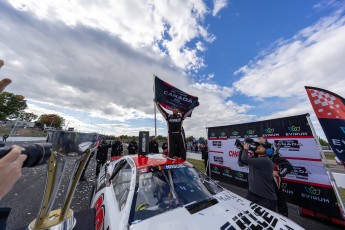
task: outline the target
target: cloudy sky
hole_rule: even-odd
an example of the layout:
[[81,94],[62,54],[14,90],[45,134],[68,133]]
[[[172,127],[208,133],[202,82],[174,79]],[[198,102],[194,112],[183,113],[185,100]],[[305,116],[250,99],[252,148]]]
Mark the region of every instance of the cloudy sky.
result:
[[[55,1],[9,0],[0,2],[0,58],[6,62],[0,73],[0,77],[9,77],[14,81],[6,91],[24,95],[28,101],[28,111],[38,114],[56,113],[64,117],[67,125],[81,131],[94,131],[116,135],[124,134],[137,135],[139,130],[147,130],[154,134],[153,91],[153,74],[183,90],[199,97],[200,105],[184,123],[187,136],[206,136],[206,127],[233,124],[306,113],[310,113],[318,134],[324,136],[316,119],[303,86],[307,85],[324,88],[345,97],[345,3],[341,1],[307,1],[293,0],[287,1],[199,0],[147,0],[88,1],[66,0]],[[158,115],[158,134],[166,135],[166,122]]]

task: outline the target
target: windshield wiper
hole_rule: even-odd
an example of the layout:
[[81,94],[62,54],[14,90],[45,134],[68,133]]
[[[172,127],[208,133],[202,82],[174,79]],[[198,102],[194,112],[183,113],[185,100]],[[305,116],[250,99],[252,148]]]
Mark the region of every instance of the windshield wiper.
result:
[[204,200],[194,203],[191,204],[184,207],[192,214],[193,214],[207,208],[212,206],[218,203],[218,200],[214,198],[210,198],[212,199],[208,199]]

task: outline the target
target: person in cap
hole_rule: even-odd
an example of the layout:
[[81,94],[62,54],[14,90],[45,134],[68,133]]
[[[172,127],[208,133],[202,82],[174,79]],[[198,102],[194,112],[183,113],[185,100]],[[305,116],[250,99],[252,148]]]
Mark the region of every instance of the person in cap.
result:
[[251,201],[255,203],[273,211],[276,211],[277,196],[274,188],[273,175],[274,163],[267,157],[266,152],[267,145],[261,143],[257,148],[255,152],[258,157],[254,158],[248,157],[249,144],[243,142],[243,147],[244,149],[241,155],[241,160],[247,164],[249,168],[248,181],[248,190],[246,198]]
[[288,210],[286,194],[283,191],[283,189],[281,185],[282,178],[283,178],[289,173],[290,173],[293,168],[290,162],[286,159],[279,153],[280,147],[280,145],[276,146],[277,147],[274,152],[273,149],[270,143],[268,143],[267,139],[261,136],[258,140],[259,143],[271,148],[272,151],[266,151],[266,153],[270,159],[271,159],[274,164],[273,178],[274,180],[274,186],[277,197],[277,209],[278,213],[284,216],[288,217]]
[[182,113],[177,107],[173,107],[172,110],[172,114],[167,113],[156,100],[156,103],[157,107],[167,122],[168,128],[168,141],[169,157],[173,158],[175,156],[181,157],[181,159],[186,160],[186,147],[185,140],[183,132],[183,123],[184,119],[190,115],[194,109],[190,109],[189,111]]

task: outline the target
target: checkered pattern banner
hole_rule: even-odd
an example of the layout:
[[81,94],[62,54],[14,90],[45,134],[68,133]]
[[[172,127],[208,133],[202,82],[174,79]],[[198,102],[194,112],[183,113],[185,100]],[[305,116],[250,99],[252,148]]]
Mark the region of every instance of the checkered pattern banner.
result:
[[345,99],[338,95],[326,90],[318,88],[312,87],[305,87],[309,98],[314,110],[325,133],[326,137],[338,159],[345,165]]

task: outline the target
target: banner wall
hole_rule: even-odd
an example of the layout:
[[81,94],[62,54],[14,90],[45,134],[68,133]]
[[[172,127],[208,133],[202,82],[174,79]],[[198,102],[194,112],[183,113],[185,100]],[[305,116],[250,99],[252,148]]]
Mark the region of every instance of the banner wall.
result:
[[332,216],[337,218],[341,218],[336,197],[329,179],[323,166],[318,148],[307,119],[307,114],[296,116],[269,120],[228,126],[212,127],[208,127],[208,137],[209,157],[212,178],[218,180],[245,188],[247,188],[248,166],[241,167],[238,163],[239,150],[234,145],[236,139],[244,140],[244,138],[249,137],[255,140],[261,136],[265,136],[271,144],[281,145],[280,153],[293,165],[293,171],[284,178],[282,184],[283,190],[287,195],[289,202],[299,206]]

